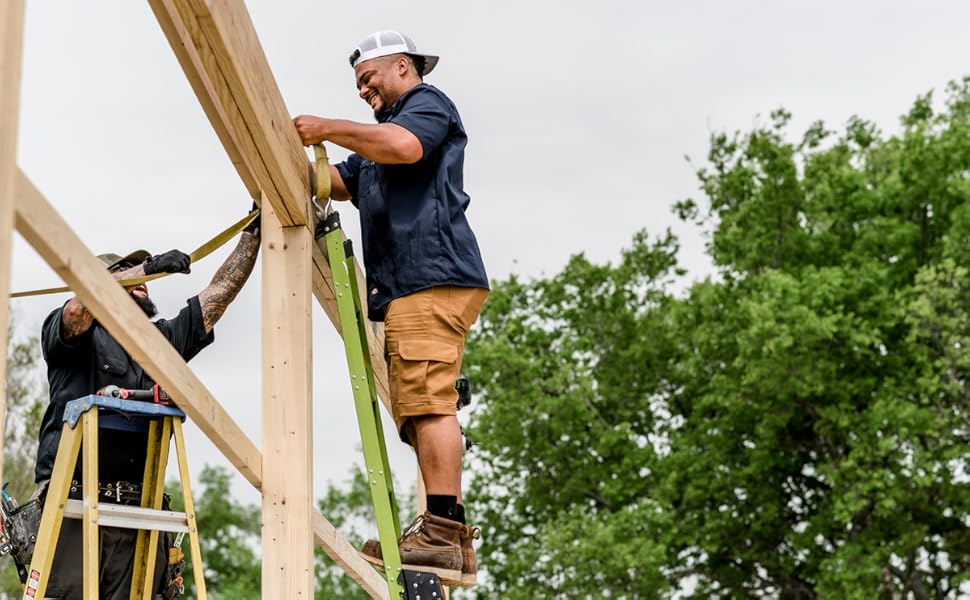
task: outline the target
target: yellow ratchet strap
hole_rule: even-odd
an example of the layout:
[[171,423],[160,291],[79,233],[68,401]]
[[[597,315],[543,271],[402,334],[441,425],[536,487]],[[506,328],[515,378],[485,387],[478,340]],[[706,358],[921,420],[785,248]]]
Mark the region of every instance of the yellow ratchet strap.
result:
[[[234,237],[257,218],[261,210],[257,208],[203,244],[190,254],[191,264],[194,264],[220,247]],[[18,292],[10,294],[10,298],[16,298],[68,292],[72,290],[68,287],[60,287]],[[170,273],[156,273],[117,281],[121,286],[129,286],[136,285],[161,278],[170,275]]]
[[323,143],[313,145],[316,162],[316,186],[315,195],[318,200],[324,201],[330,198],[331,190],[331,184],[330,167],[326,150]]

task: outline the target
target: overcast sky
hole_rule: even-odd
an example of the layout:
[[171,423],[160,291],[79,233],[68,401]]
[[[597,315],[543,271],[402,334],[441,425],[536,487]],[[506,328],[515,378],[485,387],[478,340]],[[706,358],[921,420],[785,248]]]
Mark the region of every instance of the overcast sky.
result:
[[[671,215],[672,202],[698,194],[694,170],[702,164],[711,132],[748,128],[779,105],[792,110],[797,134],[817,118],[838,129],[855,113],[891,132],[916,95],[970,73],[969,3],[955,1],[723,1],[656,3],[627,1],[347,2],[249,1],[250,12],[289,111],[371,121],[370,109],[357,98],[347,56],[358,41],[373,30],[396,28],[410,35],[421,50],[442,55],[440,64],[428,80],[456,101],[469,136],[465,179],[472,201],[469,213],[491,279],[554,274],[572,254],[582,252],[595,261],[615,260],[639,228],[658,236],[670,226],[683,240],[681,261],[695,279],[709,272],[701,236]],[[18,157],[21,167],[94,252],[181,249],[190,251],[247,211],[251,201],[205,117],[147,4],[130,0],[48,1],[28,1]],[[259,269],[216,328],[216,343],[191,362],[194,370],[258,445],[260,441],[259,360]],[[318,494],[329,480],[341,482],[360,456],[342,345],[322,310],[314,311],[314,473]],[[172,315],[207,283],[231,246],[193,266],[193,273],[152,283],[151,292],[165,317]],[[59,279],[20,237],[15,238],[12,290],[60,285]],[[67,299],[66,294],[13,301],[20,334],[36,333],[46,313]],[[229,464],[194,427],[190,427],[190,465]],[[397,479],[410,486],[415,473],[410,453],[388,435]],[[349,236],[359,240],[355,210],[341,206]],[[235,489],[249,502],[259,498],[239,477]],[[331,148],[331,159],[346,157],[346,151]]]

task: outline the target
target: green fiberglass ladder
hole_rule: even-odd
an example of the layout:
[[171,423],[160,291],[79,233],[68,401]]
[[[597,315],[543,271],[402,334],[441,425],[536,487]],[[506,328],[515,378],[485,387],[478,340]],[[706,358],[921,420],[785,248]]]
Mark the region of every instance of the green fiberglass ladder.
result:
[[[403,570],[398,545],[401,532],[400,522],[387,455],[373,370],[367,343],[366,322],[361,303],[351,240],[344,239],[338,212],[329,212],[315,203],[319,220],[315,229],[315,238],[322,251],[327,255],[332,274],[334,291],[350,375],[366,467],[366,472],[373,502],[384,563],[384,574],[389,587],[390,598],[403,598],[407,600],[431,600],[445,598],[438,577],[430,573]],[[321,144],[313,147],[316,153],[317,199],[327,202],[330,194],[330,175],[326,152]]]

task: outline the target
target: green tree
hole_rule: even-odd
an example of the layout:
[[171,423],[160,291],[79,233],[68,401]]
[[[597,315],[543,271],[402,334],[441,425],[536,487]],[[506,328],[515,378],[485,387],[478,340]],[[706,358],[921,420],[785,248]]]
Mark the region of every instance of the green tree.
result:
[[779,110],[752,132],[713,135],[707,164],[698,173],[705,201],[684,200],[675,209],[705,229],[717,275],[694,284],[679,298],[670,293],[676,245],[669,235],[651,243],[640,233],[617,265],[597,266],[578,256],[554,277],[524,283],[513,278],[497,285],[469,344],[466,362],[483,394],[471,431],[480,445],[470,505],[485,537],[481,555],[488,575],[478,597],[612,597],[955,598],[970,593],[970,478],[967,473],[970,294],[965,266],[970,245],[970,79],[951,84],[941,111],[935,111],[930,93],[917,99],[897,135],[885,136],[872,124],[854,117],[840,135],[816,123],[796,142],[788,141],[789,114]]
[[[363,467],[355,464],[346,480],[340,486],[331,484],[323,498],[318,503],[319,510],[355,547],[360,548],[366,538],[378,536],[370,489]],[[335,598],[364,600],[370,597],[318,547],[315,551],[316,559],[316,590],[315,597],[319,600],[327,600]],[[395,481],[396,496],[401,518],[407,523],[414,519],[415,492],[413,488],[405,492]]]
[[4,480],[8,483],[7,492],[19,500],[27,499],[34,492],[34,471],[39,427],[48,395],[46,381],[43,376],[39,339],[35,336],[23,338],[15,337],[16,332],[11,328],[10,344],[8,348],[6,390],[7,419],[4,430]]
[[[355,465],[342,487],[331,485],[324,496],[318,503],[318,508],[331,522],[358,549],[368,535],[377,531],[369,487],[363,470]],[[343,570],[318,547],[315,551],[317,583],[315,597],[320,600],[327,600],[333,598],[341,598],[365,600],[369,597],[351,578],[347,577]]]
[[640,234],[617,266],[597,266],[580,256],[574,257],[560,275],[526,284],[514,278],[495,286],[469,344],[465,367],[484,400],[475,406],[471,436],[476,442],[468,518],[484,531],[480,557],[489,574],[476,593],[483,598],[578,598],[631,593],[653,598],[664,583],[665,535],[671,515],[650,494],[658,479],[660,458],[653,443],[664,423],[657,410],[664,381],[657,379],[672,355],[665,321],[670,300],[663,291],[670,284],[677,245],[669,235],[651,244]]
[[[206,590],[208,595],[215,599],[233,600],[260,599],[260,574],[259,545],[261,526],[259,507],[238,502],[231,493],[231,475],[228,469],[206,465],[200,473],[197,484],[193,488],[203,566],[205,570]],[[186,588],[186,597],[195,597],[195,588],[187,540],[182,546],[186,554],[186,569],[183,575]],[[171,481],[167,487],[173,491],[173,510],[184,511],[179,484]]]

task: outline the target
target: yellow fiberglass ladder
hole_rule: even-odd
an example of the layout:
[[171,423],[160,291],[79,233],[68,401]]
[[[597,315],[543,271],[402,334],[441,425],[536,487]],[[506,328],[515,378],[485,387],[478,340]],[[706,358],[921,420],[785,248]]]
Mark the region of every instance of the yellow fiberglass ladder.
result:
[[[188,534],[197,599],[205,600],[206,596],[196,518],[190,487],[182,424],[186,415],[179,408],[158,402],[160,390],[126,390],[110,386],[101,392],[109,395],[89,395],[67,403],[64,414],[64,423],[37,535],[35,549],[28,569],[23,600],[44,599],[63,518],[74,518],[83,520],[83,597],[87,600],[99,599],[99,528],[105,526],[138,530],[130,598],[134,600],[155,600],[154,577],[148,565],[156,565],[159,532],[170,532],[176,535],[175,545],[169,551],[169,565],[176,570],[169,576],[176,585],[181,584],[182,553],[180,548],[183,535]],[[139,498],[134,497],[131,506],[122,501],[126,490],[110,485],[102,486],[98,477],[98,427],[148,432],[147,458]],[[185,512],[163,510],[163,490],[170,438],[174,438]],[[81,499],[69,499],[73,475],[83,439]],[[132,486],[130,492],[138,493],[137,486]],[[153,397],[155,402],[145,401],[146,396]]]

